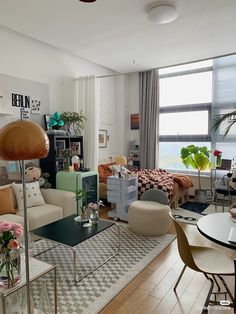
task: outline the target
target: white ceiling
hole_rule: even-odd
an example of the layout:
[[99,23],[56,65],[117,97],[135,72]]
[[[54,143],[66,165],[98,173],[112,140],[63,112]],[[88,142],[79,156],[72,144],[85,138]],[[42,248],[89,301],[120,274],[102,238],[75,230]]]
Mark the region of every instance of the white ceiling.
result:
[[169,24],[161,25],[151,24],[146,18],[146,8],[148,4],[159,1],[145,0],[99,0],[92,4],[83,3],[77,0],[0,0],[0,24],[4,26],[84,58],[120,72],[128,72],[192,61],[230,53],[236,52],[236,0],[169,0],[161,2],[175,2],[179,16],[175,21]]

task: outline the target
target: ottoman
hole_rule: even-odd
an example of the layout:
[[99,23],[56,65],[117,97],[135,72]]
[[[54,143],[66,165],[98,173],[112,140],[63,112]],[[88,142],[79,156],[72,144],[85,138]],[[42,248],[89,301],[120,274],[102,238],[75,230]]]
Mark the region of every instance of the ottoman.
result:
[[169,215],[170,209],[168,205],[161,204],[155,201],[138,200],[132,202],[129,207],[128,212],[128,221],[130,229],[134,232],[146,236],[156,236],[164,234],[168,232],[170,228],[171,224],[171,219]]

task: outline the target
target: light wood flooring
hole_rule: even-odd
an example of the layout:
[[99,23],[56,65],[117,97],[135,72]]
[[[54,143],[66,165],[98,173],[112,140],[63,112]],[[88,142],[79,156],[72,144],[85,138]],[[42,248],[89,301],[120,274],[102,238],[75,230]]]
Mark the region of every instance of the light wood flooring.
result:
[[[209,284],[206,280],[203,274],[195,272],[187,268],[177,288],[177,294],[174,294],[173,287],[182,269],[183,265],[178,253],[177,244],[176,239],[158,256],[131,282],[99,313],[104,314],[116,313],[123,314],[149,314],[153,313],[157,314],[180,313],[201,313],[209,288]],[[204,238],[198,231],[196,226],[182,223],[182,226],[186,233],[191,244],[211,246],[212,247],[218,247],[231,257],[236,258],[236,251],[222,247]],[[207,313],[234,313],[233,309],[228,307],[212,306]],[[225,280],[233,292],[234,280],[232,277],[225,277]],[[105,209],[101,215],[103,218],[107,218],[107,209]],[[170,232],[175,233],[174,227],[172,227]]]

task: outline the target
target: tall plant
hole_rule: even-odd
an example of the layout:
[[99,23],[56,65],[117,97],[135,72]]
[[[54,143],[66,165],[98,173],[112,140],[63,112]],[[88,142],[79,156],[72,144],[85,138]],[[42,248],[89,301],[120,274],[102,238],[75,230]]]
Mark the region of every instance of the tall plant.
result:
[[224,138],[228,134],[231,128],[236,122],[236,109],[235,111],[229,112],[230,113],[216,115],[214,118],[214,122],[213,123],[212,128],[214,132],[221,126],[221,124],[225,123],[226,125],[224,132]]
[[210,170],[211,169],[213,168],[213,163],[212,163],[210,158],[210,154],[207,147],[206,146],[200,147],[194,145],[190,145],[181,149],[181,157],[182,161],[187,168],[190,166],[198,171],[198,185],[200,190],[201,188],[201,183],[200,176],[201,172],[205,170],[208,166]]

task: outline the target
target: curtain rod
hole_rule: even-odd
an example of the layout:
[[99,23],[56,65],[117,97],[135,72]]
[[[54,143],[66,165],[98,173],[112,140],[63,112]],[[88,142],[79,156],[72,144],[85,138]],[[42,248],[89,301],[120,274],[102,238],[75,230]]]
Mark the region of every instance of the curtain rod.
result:
[[95,77],[97,78],[103,78],[117,76],[129,74],[132,74],[145,72],[151,70],[156,70],[163,69],[171,67],[183,65],[192,63],[199,62],[207,60],[213,59],[230,56],[236,54],[236,52],[232,52],[232,53],[220,55],[203,59],[199,59],[194,61],[181,63],[172,65],[165,66],[153,68],[148,69],[139,71],[128,72],[122,73],[118,73],[107,75],[99,75]]

